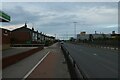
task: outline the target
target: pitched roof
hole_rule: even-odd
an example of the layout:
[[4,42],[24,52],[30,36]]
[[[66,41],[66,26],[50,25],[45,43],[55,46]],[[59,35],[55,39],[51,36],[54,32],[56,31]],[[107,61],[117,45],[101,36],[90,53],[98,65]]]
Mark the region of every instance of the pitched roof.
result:
[[4,28],[0,28],[0,30],[5,30],[10,32],[10,30]]
[[19,28],[12,30],[12,33],[14,31],[23,30],[34,31],[29,28],[27,28],[27,24],[25,22],[25,25]]

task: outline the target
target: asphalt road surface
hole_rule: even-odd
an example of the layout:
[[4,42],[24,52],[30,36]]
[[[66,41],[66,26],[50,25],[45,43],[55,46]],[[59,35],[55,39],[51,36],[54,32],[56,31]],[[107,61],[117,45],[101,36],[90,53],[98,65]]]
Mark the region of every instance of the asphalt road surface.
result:
[[86,45],[78,45],[67,43],[65,43],[63,44],[65,48],[69,51],[70,55],[72,56],[76,63],[79,67],[85,74],[87,77],[88,78],[118,78],[118,51],[116,50],[110,50],[101,48],[89,47]]

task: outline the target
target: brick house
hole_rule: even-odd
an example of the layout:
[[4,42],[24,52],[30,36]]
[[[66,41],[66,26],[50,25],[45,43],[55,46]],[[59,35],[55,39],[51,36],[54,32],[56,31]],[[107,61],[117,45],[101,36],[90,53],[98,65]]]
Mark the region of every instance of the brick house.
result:
[[14,44],[34,44],[43,43],[47,40],[52,40],[53,42],[53,37],[50,37],[42,33],[43,32],[39,33],[39,32],[34,30],[34,28],[31,29],[27,28],[27,24],[25,22],[25,25],[19,28],[15,29],[12,31],[11,32],[11,43]]
[[38,41],[38,42],[42,43],[44,40],[44,36],[41,31],[39,34],[38,32],[38,39],[37,37]]
[[[0,28],[0,50],[6,49],[10,47],[10,36],[11,32],[10,31],[6,29]],[[0,11],[0,22],[10,22],[11,18],[10,16],[2,11]]]
[[2,50],[10,48],[10,43],[11,45],[10,41],[11,35],[11,31],[10,31],[6,29],[0,28],[0,44],[1,48],[0,49],[2,49]]
[[27,25],[26,22],[24,26],[13,30],[11,34],[12,35],[11,40],[13,44],[30,44],[36,41],[37,41],[37,34],[36,30],[35,32],[33,27],[32,29],[27,28]]

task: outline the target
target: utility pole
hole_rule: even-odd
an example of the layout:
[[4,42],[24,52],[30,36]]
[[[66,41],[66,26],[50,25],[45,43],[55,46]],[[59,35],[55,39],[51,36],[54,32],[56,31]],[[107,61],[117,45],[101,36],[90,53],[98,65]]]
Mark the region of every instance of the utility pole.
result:
[[76,39],[76,26],[77,22],[73,22],[74,24],[74,36]]

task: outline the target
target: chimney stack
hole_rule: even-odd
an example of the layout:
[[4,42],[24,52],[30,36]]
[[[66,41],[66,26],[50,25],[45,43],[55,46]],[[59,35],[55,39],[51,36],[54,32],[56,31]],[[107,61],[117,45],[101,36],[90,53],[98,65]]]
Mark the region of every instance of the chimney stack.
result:
[[32,27],[33,32],[34,30],[34,28]]
[[27,24],[26,21],[24,27],[27,28]]

